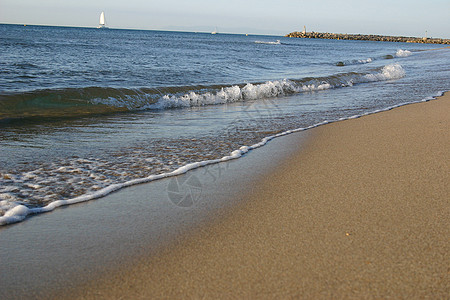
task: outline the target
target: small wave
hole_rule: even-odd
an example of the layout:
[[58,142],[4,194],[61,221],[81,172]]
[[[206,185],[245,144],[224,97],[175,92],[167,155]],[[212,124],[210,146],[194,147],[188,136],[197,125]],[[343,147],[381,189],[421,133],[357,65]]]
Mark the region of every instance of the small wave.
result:
[[397,56],[395,57],[407,57],[411,55],[413,53],[410,51],[406,50],[398,49],[395,55]]
[[[353,119],[372,114],[393,109],[399,107],[413,103],[424,102],[432,100],[444,94],[442,91],[435,95],[416,101],[394,105],[383,109],[379,109],[359,115],[355,115],[348,117],[340,118],[336,120],[326,120],[309,126],[286,131],[273,135],[265,137],[259,142],[250,146],[243,146],[232,152],[228,155],[218,159],[207,160],[191,163],[181,167],[172,172],[155,175],[151,175],[147,177],[131,180],[123,183],[113,184],[90,194],[82,195],[71,199],[54,201],[42,207],[29,208],[23,203],[5,200],[0,201],[0,226],[11,224],[23,221],[26,217],[32,214],[38,214],[52,211],[59,207],[87,201],[103,197],[114,192],[126,187],[153,181],[183,174],[191,170],[210,165],[237,159],[241,157],[250,151],[261,147],[265,145],[270,141],[276,138],[298,132],[307,130],[338,121]],[[394,67],[384,71],[387,73],[383,75],[389,77],[393,74],[387,74],[393,71],[395,73],[400,71]]]
[[371,57],[363,59],[359,59],[340,61],[334,64],[337,66],[347,66],[352,65],[365,64],[370,63],[376,60],[383,59],[393,59],[396,57],[400,58],[403,57],[407,57],[411,55],[413,53],[411,52],[412,51],[399,49],[394,55],[390,54],[384,55],[380,57]]
[[42,90],[16,94],[0,95],[0,121],[6,123],[16,120],[30,119],[38,121],[56,118],[71,118],[103,114],[108,114],[121,112],[145,110],[154,110],[224,104],[250,100],[264,99],[294,94],[302,92],[322,90],[350,86],[354,84],[375,81],[381,81],[400,78],[406,74],[400,64],[393,64],[365,73],[341,73],[326,77],[275,80],[262,83],[251,83],[228,86],[199,86],[123,89],[92,87],[77,89]]
[[257,40],[256,42],[255,40],[255,43],[260,44],[276,45],[280,45],[281,43],[281,41],[280,40],[274,41],[261,41]]
[[28,63],[25,62],[21,63],[14,63],[13,66],[17,67],[19,69],[35,69],[39,68],[38,66],[32,63]]
[[381,72],[373,73],[364,75],[364,79],[365,79],[369,81],[385,81],[394,79],[398,79],[404,77],[406,73],[400,64],[391,64],[382,68]]
[[368,58],[364,59],[352,60],[345,61],[341,61],[336,63],[337,66],[357,65],[358,64],[365,64],[373,62],[376,59],[374,58]]

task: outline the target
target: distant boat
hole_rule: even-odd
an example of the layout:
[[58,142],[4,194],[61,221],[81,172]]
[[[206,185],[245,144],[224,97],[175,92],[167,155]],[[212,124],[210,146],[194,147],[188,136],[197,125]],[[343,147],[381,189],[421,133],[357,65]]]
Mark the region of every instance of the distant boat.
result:
[[101,12],[100,16],[99,25],[97,28],[102,29],[107,29],[108,27],[107,28],[105,20],[105,16],[104,12]]
[[218,33],[217,28],[217,26],[214,31],[211,32],[211,34],[217,34]]

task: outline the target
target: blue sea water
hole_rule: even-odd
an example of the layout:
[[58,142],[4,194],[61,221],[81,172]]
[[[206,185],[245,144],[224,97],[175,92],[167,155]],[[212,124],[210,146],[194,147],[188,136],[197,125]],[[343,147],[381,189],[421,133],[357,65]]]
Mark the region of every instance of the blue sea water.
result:
[[236,151],[259,143],[276,134],[321,123],[368,113],[404,103],[415,102],[450,89],[450,49],[427,51],[441,46],[435,45],[382,42],[300,39],[279,37],[197,33],[32,26],[0,25],[0,225],[24,219],[30,209],[36,211],[52,203],[51,208],[74,199],[86,200],[152,176],[166,175],[183,167],[230,156],[237,158]]

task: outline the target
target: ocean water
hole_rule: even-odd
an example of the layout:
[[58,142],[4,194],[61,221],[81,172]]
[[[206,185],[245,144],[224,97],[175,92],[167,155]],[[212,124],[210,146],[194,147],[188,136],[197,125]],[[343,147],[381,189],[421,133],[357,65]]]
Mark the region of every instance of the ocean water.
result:
[[363,115],[430,98],[450,89],[450,49],[432,50],[440,46],[402,43],[300,39],[279,37],[197,33],[30,26],[0,25],[0,225],[21,221],[28,215],[52,210],[59,206],[97,198],[124,187],[182,173],[201,166],[237,158],[278,136],[339,120]]

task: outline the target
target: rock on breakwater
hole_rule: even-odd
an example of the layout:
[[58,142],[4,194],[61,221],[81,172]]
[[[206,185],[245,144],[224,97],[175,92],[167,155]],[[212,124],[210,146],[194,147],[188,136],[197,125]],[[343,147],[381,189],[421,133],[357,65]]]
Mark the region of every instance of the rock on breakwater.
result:
[[308,32],[300,32],[296,31],[286,35],[286,37],[307,38],[331,39],[342,40],[354,40],[377,41],[400,42],[419,43],[442,44],[450,44],[450,39],[432,38],[407,37],[399,36],[368,35],[358,34],[344,34],[330,33]]

